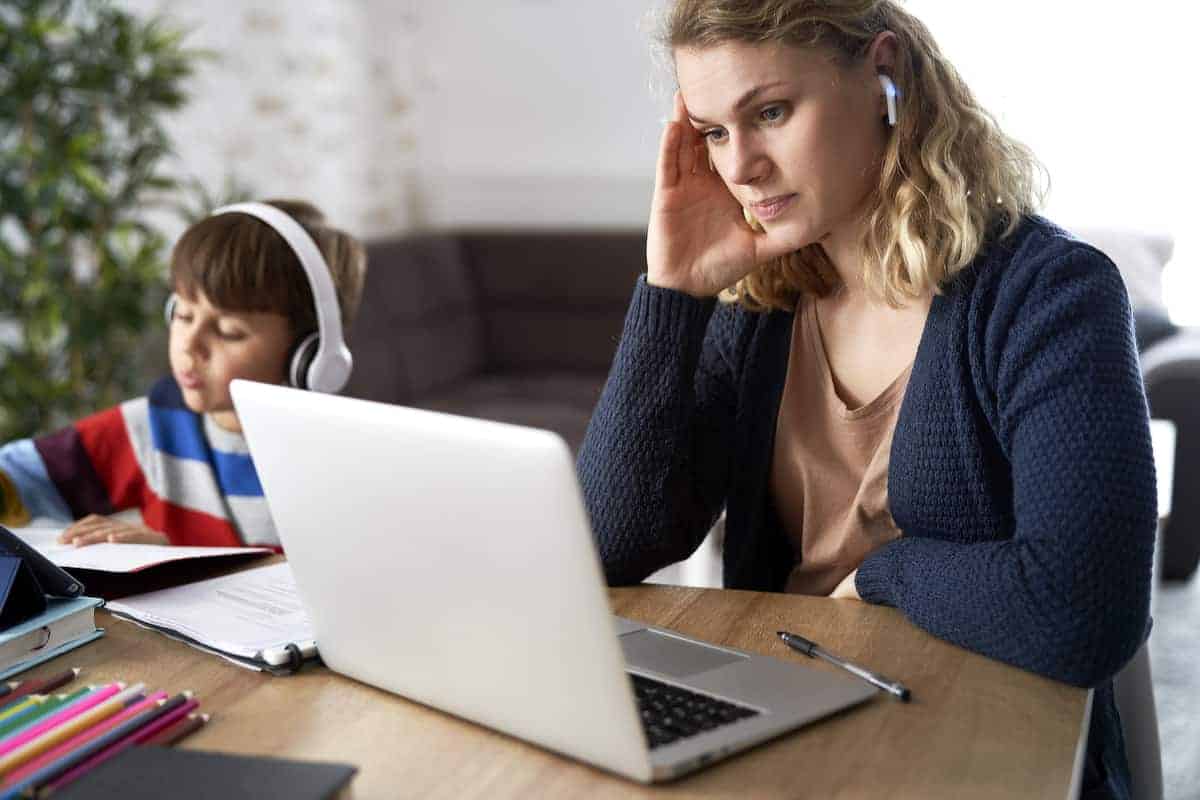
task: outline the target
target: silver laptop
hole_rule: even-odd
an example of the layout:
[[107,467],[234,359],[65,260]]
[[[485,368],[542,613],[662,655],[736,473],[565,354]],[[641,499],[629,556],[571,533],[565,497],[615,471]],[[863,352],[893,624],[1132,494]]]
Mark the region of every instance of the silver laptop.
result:
[[877,690],[849,677],[714,645],[613,616],[568,446],[551,432],[238,380],[231,391],[268,502],[326,665],[344,675],[642,782],[676,777],[869,698]]

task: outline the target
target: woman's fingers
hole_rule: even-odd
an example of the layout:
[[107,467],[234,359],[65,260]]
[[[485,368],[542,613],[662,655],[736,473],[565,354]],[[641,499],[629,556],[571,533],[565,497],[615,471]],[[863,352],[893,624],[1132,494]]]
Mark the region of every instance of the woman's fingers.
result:
[[677,91],[674,96],[674,106],[672,118],[665,126],[661,140],[658,167],[658,185],[662,188],[672,188],[688,176],[707,169],[707,150],[702,139],[691,126],[681,94]]
[[669,122],[665,127],[661,138],[657,172],[657,184],[660,189],[674,188],[679,179],[679,163],[678,154],[680,134],[678,123]]
[[689,136],[685,133],[681,137],[682,140],[679,147],[679,170],[681,176],[689,176],[694,174],[696,170],[698,158],[698,148],[692,139],[695,137]]
[[704,144],[691,124],[681,92],[676,91],[674,98],[674,120],[680,128],[681,139],[679,145],[679,167],[681,175],[689,175],[695,173],[701,157],[707,157],[707,152],[701,153]]

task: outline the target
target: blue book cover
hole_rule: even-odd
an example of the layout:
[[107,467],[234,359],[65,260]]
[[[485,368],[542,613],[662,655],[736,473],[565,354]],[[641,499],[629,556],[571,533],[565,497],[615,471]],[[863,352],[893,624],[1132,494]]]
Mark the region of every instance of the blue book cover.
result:
[[0,632],[0,681],[100,637],[104,631],[95,627],[94,610],[105,602],[100,598],[78,597],[74,598],[47,598],[48,609],[39,615]]

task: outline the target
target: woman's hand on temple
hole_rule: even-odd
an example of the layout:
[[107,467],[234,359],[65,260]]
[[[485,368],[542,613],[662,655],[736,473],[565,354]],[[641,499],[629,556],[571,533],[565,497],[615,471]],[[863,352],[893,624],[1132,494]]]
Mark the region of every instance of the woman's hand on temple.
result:
[[653,285],[680,290],[697,297],[712,297],[750,273],[759,265],[797,249],[796,243],[776,240],[768,233],[754,232],[746,222],[741,207],[718,174],[709,167],[705,139],[691,126],[681,94],[676,92],[673,117],[662,133],[655,188],[648,228],[647,254],[648,282]]
[[130,523],[104,516],[92,514],[77,521],[63,531],[59,538],[60,543],[82,546],[106,542],[166,545],[170,544],[169,539],[163,534],[142,525]]

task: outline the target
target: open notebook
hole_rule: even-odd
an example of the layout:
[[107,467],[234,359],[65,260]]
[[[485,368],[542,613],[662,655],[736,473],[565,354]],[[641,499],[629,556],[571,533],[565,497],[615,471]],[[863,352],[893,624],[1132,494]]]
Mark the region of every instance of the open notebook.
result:
[[172,586],[210,576],[239,562],[271,555],[273,550],[263,547],[218,547],[101,543],[82,547],[60,544],[57,540],[63,528],[45,527],[11,528],[15,535],[54,564],[67,570],[85,584],[90,594],[110,599]]
[[108,603],[106,608],[115,615],[222,657],[240,666],[281,674],[293,671],[317,655],[312,626],[298,597],[290,566],[286,563],[277,563],[207,580],[129,597]]

